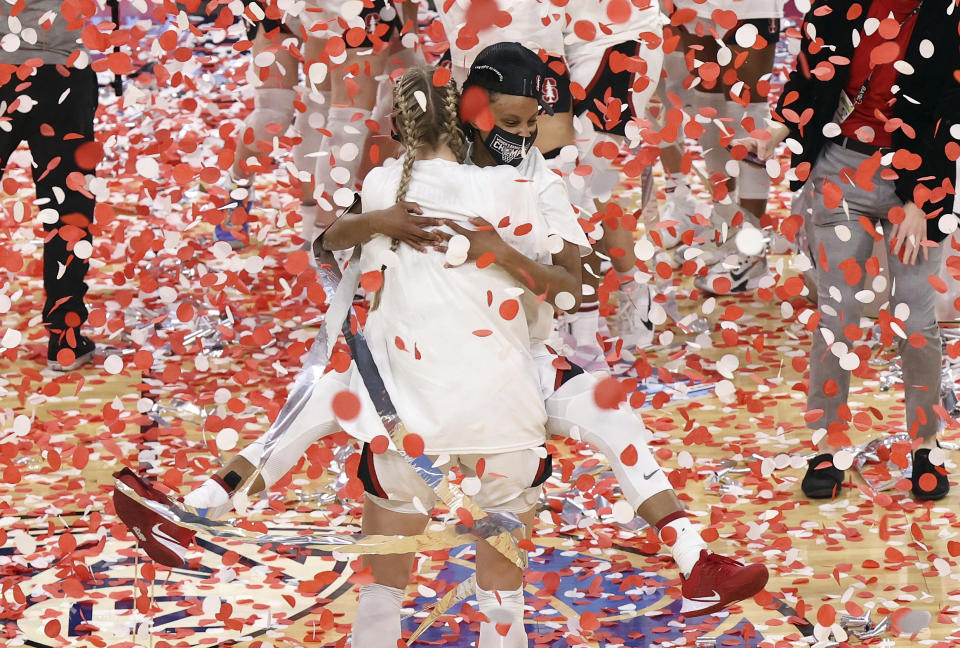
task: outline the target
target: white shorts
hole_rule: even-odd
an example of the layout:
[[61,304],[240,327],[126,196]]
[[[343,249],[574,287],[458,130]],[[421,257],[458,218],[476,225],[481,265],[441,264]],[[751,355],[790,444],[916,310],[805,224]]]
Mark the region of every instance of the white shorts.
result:
[[[438,466],[446,472],[455,466],[466,478],[460,486],[483,511],[490,513],[506,513],[521,514],[533,508],[539,498],[543,482],[550,476],[552,463],[550,455],[542,448],[484,455],[472,454],[448,455],[448,461]],[[365,443],[358,472],[369,498],[381,507],[394,512],[408,514],[429,514],[437,503],[437,496],[404,458],[394,451],[376,454]],[[483,458],[483,472],[478,479],[476,466]]]

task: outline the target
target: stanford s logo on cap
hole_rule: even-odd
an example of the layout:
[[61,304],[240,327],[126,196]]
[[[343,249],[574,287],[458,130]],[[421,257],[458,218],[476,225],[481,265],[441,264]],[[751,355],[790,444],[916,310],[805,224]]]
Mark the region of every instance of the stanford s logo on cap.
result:
[[541,98],[543,102],[552,106],[554,104],[558,101],[559,97],[558,84],[556,79],[552,77],[546,77],[542,83]]
[[376,28],[381,22],[379,14],[375,12],[368,14],[365,18],[365,23],[366,31],[371,34],[375,33]]

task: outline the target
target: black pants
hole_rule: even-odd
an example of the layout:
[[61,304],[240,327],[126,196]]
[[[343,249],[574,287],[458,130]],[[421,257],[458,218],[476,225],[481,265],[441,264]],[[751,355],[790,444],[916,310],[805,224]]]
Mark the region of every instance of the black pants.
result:
[[[59,67],[70,72],[66,77],[53,65],[44,65],[24,81],[15,78],[0,87],[0,101],[5,109],[0,118],[12,127],[0,129],[0,168],[5,169],[10,156],[23,140],[27,140],[34,162],[33,174],[38,210],[53,209],[60,215],[57,223],[43,223],[49,239],[44,245],[43,274],[46,297],[43,310],[44,323],[51,333],[61,333],[68,328],[77,328],[86,320],[88,312],[82,300],[87,291],[85,276],[89,266],[88,261],[76,257],[71,250],[78,238],[92,242],[90,227],[93,221],[95,201],[92,197],[69,187],[66,179],[72,172],[91,173],[92,169],[84,169],[77,165],[76,154],[81,145],[94,139],[94,117],[98,104],[98,87],[95,73],[88,68],[83,70]],[[26,113],[9,109],[19,96],[21,103],[36,102]],[[62,202],[57,199],[58,192],[63,196]],[[66,266],[61,276],[60,265]],[[61,103],[59,98],[69,91]]]

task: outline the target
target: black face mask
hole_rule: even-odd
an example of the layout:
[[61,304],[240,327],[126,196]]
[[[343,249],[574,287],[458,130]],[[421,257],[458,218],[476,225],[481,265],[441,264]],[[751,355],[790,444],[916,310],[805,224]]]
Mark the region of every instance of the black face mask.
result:
[[499,127],[495,126],[483,142],[496,164],[501,165],[519,166],[525,155],[531,148],[536,137],[536,129],[528,139],[504,130]]

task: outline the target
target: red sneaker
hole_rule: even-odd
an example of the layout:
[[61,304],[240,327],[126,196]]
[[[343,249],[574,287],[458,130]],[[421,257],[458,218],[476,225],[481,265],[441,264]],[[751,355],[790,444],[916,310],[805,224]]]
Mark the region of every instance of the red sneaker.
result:
[[[115,487],[113,497],[117,515],[137,539],[141,548],[157,563],[170,567],[182,567],[186,565],[185,556],[196,535],[194,531],[180,526],[133,499]],[[113,474],[115,479],[133,490],[144,499],[164,504],[173,504],[171,499],[128,468]]]
[[766,567],[758,564],[745,565],[728,557],[702,550],[699,559],[694,566],[688,578],[682,578],[682,604],[681,613],[687,618],[711,614],[739,601],[752,597],[761,591],[767,583],[769,575]]

